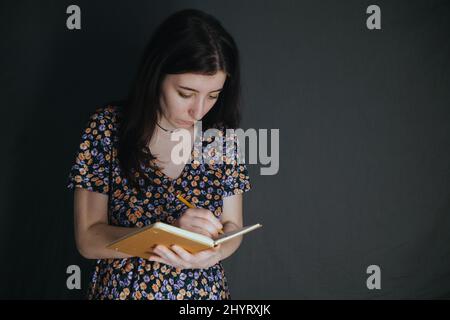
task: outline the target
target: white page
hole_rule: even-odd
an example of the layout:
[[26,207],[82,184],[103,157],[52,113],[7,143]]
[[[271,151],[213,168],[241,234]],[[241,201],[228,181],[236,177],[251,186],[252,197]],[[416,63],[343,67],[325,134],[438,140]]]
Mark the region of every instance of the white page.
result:
[[255,225],[244,227],[240,229],[233,231],[225,233],[214,239],[214,244],[217,245],[226,241],[233,238],[243,234],[247,233],[263,226],[260,224],[255,224]]

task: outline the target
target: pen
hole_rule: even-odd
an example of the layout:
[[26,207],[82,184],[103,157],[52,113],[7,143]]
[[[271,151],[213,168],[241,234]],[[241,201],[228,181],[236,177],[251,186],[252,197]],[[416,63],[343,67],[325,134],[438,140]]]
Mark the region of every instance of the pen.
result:
[[[184,197],[183,198],[179,192],[176,197],[187,206],[190,208],[196,208],[196,206],[187,201]],[[224,233],[222,229],[220,231],[219,229],[219,234],[223,234]]]

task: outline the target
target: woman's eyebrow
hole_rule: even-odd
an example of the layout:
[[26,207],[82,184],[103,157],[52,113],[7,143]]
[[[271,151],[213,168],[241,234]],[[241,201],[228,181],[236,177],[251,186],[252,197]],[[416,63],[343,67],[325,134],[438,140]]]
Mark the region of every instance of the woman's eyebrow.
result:
[[[177,87],[184,89],[196,92],[198,93],[199,91],[195,89],[183,86],[178,85],[180,86]],[[215,89],[217,90],[210,91],[210,93],[215,92],[222,91],[223,88],[219,88],[221,89]]]

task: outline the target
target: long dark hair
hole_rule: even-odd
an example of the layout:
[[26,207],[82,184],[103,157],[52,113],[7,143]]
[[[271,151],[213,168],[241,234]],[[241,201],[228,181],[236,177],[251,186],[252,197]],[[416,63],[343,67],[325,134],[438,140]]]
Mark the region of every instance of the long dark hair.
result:
[[234,40],[217,19],[207,13],[193,9],[187,9],[174,13],[161,23],[155,31],[146,47],[137,75],[132,84],[128,97],[122,108],[122,116],[119,137],[118,158],[124,174],[133,187],[138,186],[137,177],[144,173],[141,164],[149,165],[149,161],[155,159],[148,146],[155,129],[158,113],[162,111],[159,102],[161,84],[166,74],[194,73],[206,75],[212,75],[219,71],[223,71],[227,75],[222,92],[213,107],[202,119],[202,126],[204,130],[215,127],[237,128],[240,118],[239,108],[241,91],[239,53]]

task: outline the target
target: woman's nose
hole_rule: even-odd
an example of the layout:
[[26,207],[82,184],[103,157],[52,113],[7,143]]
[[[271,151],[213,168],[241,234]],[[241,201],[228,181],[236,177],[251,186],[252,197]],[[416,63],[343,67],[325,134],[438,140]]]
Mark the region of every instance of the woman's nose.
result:
[[200,101],[193,106],[192,106],[189,112],[191,117],[195,120],[197,121],[201,119],[203,116],[203,106],[202,101]]

